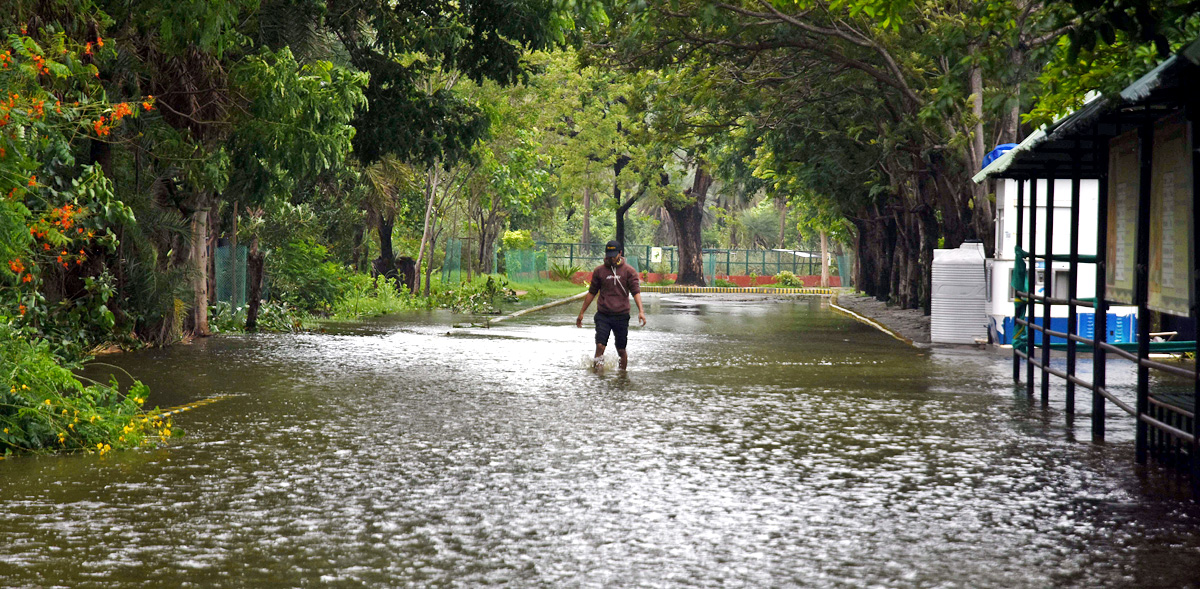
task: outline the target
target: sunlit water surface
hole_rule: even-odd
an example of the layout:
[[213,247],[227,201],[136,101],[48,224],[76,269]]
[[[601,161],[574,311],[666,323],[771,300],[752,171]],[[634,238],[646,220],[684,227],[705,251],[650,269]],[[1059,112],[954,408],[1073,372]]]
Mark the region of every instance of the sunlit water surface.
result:
[[[1133,466],[1130,419],[1111,414],[1107,445],[1089,443],[1088,398],[1081,394],[1076,424],[1067,426],[1058,389],[1048,409],[1011,384],[1008,355],[974,350],[918,350],[831,311],[821,300],[766,301],[650,295],[650,326],[632,330],[630,371],[595,374],[586,368],[592,332],[573,327],[574,305],[484,330],[449,328],[455,317],[439,313],[373,322],[326,334],[219,337],[192,345],[105,358],[148,382],[154,392],[151,403],[166,407],[220,394],[233,397],[183,414],[176,420],[188,434],[162,450],[0,460],[0,586],[611,586],[1013,587],[1186,586],[1200,583],[1200,511],[1183,499],[1173,474]],[[1129,369],[1112,363],[1113,380],[1129,383]]]

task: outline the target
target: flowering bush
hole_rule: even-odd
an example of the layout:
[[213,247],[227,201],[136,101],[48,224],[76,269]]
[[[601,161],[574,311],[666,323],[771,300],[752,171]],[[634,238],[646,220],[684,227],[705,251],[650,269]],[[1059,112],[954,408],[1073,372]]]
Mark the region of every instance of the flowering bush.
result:
[[0,323],[0,372],[10,377],[0,392],[0,454],[9,455],[15,452],[42,451],[91,451],[103,454],[115,448],[131,448],[165,441],[177,433],[169,420],[164,420],[142,410],[148,391],[146,386],[137,381],[123,394],[115,383],[84,385],[53,353],[47,342]]
[[154,109],[152,96],[134,103],[110,104],[96,78],[99,72],[93,63],[105,46],[102,38],[73,41],[60,32],[39,33],[37,40],[24,29],[0,44],[0,325],[0,371],[8,380],[0,385],[0,451],[90,450],[104,453],[113,448],[132,447],[173,436],[171,425],[141,411],[148,389],[137,382],[124,394],[114,384],[85,384],[70,371],[94,344],[111,339],[115,318],[108,305],[114,291],[111,277],[95,259],[115,252],[118,242],[114,228],[133,221],[132,210],[113,195],[112,186],[98,164],[79,165],[74,157],[80,140],[108,141],[112,129],[124,119]]

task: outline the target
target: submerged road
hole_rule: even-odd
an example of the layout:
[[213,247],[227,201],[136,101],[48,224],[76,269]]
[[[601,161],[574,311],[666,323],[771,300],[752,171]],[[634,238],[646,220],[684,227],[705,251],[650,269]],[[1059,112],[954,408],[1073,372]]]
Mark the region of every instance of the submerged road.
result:
[[1200,509],[1180,498],[1167,474],[1133,466],[1130,419],[1110,418],[1108,445],[1091,445],[1087,431],[1067,428],[1060,412],[1032,404],[1011,384],[1009,356],[971,350],[918,350],[833,311],[820,298],[777,301],[648,294],[649,326],[631,331],[631,370],[598,375],[587,370],[592,331],[573,327],[574,305],[523,317],[490,330],[450,330],[452,315],[435,313],[350,326],[335,334],[238,336],[108,358],[146,381],[155,393],[150,403],[168,407],[223,394],[231,397],[176,417],[187,436],[160,450],[0,460],[0,586],[542,586],[767,587],[1132,587],[1196,585],[1200,564]]

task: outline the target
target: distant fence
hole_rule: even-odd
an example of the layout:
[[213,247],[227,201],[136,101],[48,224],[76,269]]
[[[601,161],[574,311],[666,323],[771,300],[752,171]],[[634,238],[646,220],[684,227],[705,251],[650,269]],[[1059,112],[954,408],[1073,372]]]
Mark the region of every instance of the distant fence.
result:
[[[703,272],[710,281],[717,276],[772,276],[787,271],[799,276],[820,274],[821,264],[820,253],[808,250],[720,249],[707,248],[702,250]],[[589,271],[603,262],[605,243],[586,244],[555,242],[536,242],[534,250],[505,250],[498,259],[494,256],[492,267],[505,273],[510,280],[525,282],[548,280],[554,267],[577,267],[583,271]],[[627,262],[637,271],[667,275],[678,272],[679,260],[678,248],[674,246],[626,245],[625,250]],[[449,238],[446,243],[446,253],[441,270],[443,282],[456,282],[469,278],[472,273],[467,259],[473,244],[468,240]],[[833,255],[830,261],[830,276],[842,276],[848,273],[850,256],[846,255]],[[841,272],[840,268],[847,268],[847,272]]]
[[[806,250],[718,249],[705,248],[703,252],[706,274],[737,275],[748,275],[752,273],[762,276],[773,276],[785,270],[798,275],[820,275],[820,253]],[[578,265],[588,270],[602,262],[604,255],[604,244],[591,244],[539,242],[538,249],[545,252],[549,263],[571,266]],[[678,272],[678,248],[674,246],[626,245],[626,256],[637,270],[665,274]],[[839,275],[838,266],[839,256],[834,256],[830,267],[831,275]]]

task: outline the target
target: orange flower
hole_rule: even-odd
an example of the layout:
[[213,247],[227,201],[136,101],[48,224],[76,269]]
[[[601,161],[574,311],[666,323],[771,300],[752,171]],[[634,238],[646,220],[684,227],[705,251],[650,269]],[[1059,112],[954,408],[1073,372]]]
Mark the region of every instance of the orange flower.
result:
[[22,303],[19,307],[19,311],[22,316],[26,313],[26,306]]
[[93,43],[89,42],[85,44],[85,54],[90,55],[92,54],[92,44]]
[[25,267],[19,258],[9,261],[9,267],[13,272],[18,274],[24,271]]
[[31,175],[30,179],[28,182],[28,186],[32,187],[36,185],[37,183],[36,175]]
[[143,101],[145,102],[142,102],[142,107],[147,111],[152,110],[152,105],[148,102]]
[[96,40],[96,43],[98,47],[103,47],[104,43],[102,38],[98,36]]
[[31,282],[32,278],[31,274],[27,274],[23,277],[22,281],[26,283]]
[[118,121],[125,116],[132,114],[132,110],[128,104],[129,103],[118,103],[114,108],[112,119],[114,123]]

